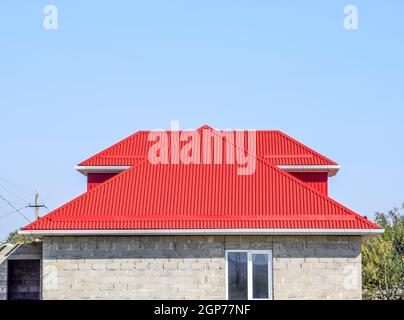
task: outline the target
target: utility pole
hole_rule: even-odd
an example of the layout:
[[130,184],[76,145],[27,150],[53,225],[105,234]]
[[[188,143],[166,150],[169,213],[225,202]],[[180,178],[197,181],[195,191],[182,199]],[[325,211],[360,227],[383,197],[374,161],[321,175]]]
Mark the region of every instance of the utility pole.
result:
[[31,204],[27,207],[34,208],[35,212],[35,216],[37,220],[38,219],[40,218],[40,208],[45,208],[47,207],[43,204],[40,204],[40,201],[39,194],[37,191],[35,194],[35,203],[36,204],[32,205]]

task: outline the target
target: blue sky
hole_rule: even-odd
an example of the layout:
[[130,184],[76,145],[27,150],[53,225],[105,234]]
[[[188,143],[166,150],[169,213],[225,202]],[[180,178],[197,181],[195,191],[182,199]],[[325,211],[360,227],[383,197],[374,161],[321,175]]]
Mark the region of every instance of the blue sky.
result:
[[[241,128],[280,129],[339,163],[343,167],[338,175],[330,180],[330,196],[359,213],[371,217],[375,211],[386,210],[403,202],[404,124],[404,21],[402,17],[404,1],[263,1],[250,0],[192,1],[49,1],[1,0],[0,5],[0,150],[0,193],[19,208],[33,200],[33,190],[38,190],[49,209],[54,209],[86,190],[85,178],[73,169],[75,164],[140,129],[169,128],[171,120],[179,120],[183,128],[196,128],[206,123],[218,128]],[[59,11],[59,30],[45,30],[42,25],[44,5],[55,4]],[[356,4],[359,15],[359,30],[348,31],[343,28],[344,5]],[[0,218],[0,239],[26,222],[18,213]],[[14,210],[7,205],[0,203],[0,217]],[[23,209],[23,213],[33,220],[33,209]]]

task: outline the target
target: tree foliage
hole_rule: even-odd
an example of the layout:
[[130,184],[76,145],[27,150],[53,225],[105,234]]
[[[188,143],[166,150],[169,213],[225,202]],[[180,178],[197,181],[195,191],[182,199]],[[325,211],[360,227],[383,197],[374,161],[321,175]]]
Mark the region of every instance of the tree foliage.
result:
[[10,233],[6,241],[8,243],[15,244],[30,243],[34,241],[34,239],[30,237],[24,235],[18,234],[18,230],[15,231]]
[[[395,208],[386,213],[376,213],[375,222],[385,229],[384,234],[380,237],[371,239],[365,242],[362,247],[363,267],[363,276],[364,298],[369,299],[395,300],[404,298],[404,216],[401,209]],[[402,209],[404,209],[403,203]]]

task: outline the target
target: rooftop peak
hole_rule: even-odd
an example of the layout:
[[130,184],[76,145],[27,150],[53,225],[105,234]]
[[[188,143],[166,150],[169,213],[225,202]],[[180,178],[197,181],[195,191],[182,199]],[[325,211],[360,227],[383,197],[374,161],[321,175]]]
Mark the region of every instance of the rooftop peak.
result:
[[197,129],[197,131],[204,130],[215,130],[213,128],[206,124]]

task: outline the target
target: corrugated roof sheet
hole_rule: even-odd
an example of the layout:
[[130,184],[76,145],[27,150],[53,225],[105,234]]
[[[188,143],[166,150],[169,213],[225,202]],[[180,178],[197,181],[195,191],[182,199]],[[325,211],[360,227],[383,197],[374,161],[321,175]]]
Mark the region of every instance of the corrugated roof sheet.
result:
[[[278,165],[335,165],[336,163],[280,131],[274,130],[256,130],[257,154],[272,163]],[[148,141],[148,136],[151,131],[144,131],[140,131],[132,135],[84,161],[79,164],[81,166],[112,166],[133,165],[146,157],[150,148],[155,143],[152,141]],[[197,130],[208,129],[213,130],[208,126],[203,126]],[[168,131],[170,137],[172,132]],[[152,131],[157,134],[159,131]]]
[[367,229],[379,228],[378,226],[353,212],[330,198],[311,188],[289,174],[279,169],[267,160],[257,157],[255,174],[241,176],[237,174],[238,164],[160,164],[154,165],[147,160],[143,160],[95,188],[25,227],[24,230],[83,230],[96,229],[100,230],[115,229],[252,229]]

